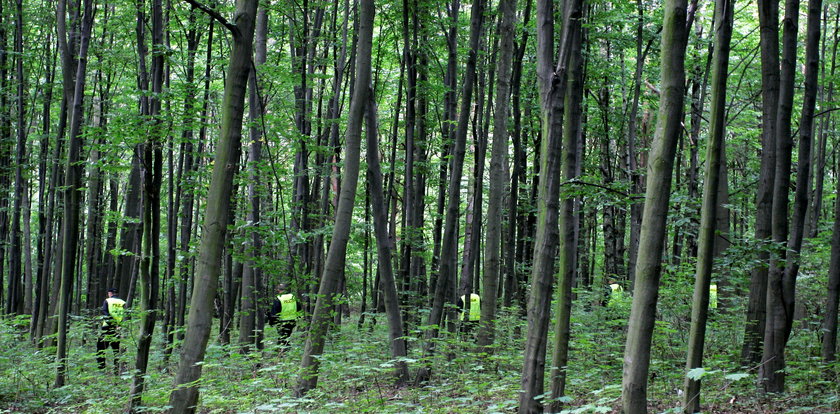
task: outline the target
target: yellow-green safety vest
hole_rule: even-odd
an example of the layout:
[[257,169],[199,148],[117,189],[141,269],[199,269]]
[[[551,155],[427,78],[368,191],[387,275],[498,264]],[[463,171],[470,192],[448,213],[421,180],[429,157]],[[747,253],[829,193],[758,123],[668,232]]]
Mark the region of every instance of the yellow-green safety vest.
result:
[[609,284],[610,292],[607,304],[607,306],[615,306],[622,298],[624,294],[624,291],[622,286],[616,283]]
[[284,294],[282,295],[278,295],[277,298],[282,305],[281,310],[278,316],[281,321],[289,321],[297,319],[297,302],[293,294]]
[[[478,294],[474,293],[470,294],[469,312],[468,321],[479,321],[481,312],[480,297]],[[461,309],[459,319],[464,320],[464,313]],[[462,295],[461,298],[462,302],[465,302],[465,295]]]
[[714,309],[716,309],[718,304],[718,291],[717,284],[711,284],[710,286],[709,297],[709,308]]
[[125,311],[124,307],[126,302],[124,300],[117,298],[107,298],[106,301],[108,305],[108,311],[111,317],[118,323],[122,322],[125,315]]

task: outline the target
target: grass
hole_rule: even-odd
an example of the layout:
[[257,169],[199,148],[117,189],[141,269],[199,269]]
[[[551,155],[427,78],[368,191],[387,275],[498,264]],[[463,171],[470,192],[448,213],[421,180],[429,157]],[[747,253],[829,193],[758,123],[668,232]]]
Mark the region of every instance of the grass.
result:
[[[437,353],[427,360],[433,368],[430,382],[396,387],[391,374],[394,361],[390,356],[385,325],[380,324],[358,330],[353,317],[332,333],[322,357],[318,387],[303,398],[292,396],[305,337],[301,332],[294,333],[290,349],[283,354],[276,346],[276,330],[267,330],[264,350],[248,355],[239,354],[239,347],[219,344],[215,333],[208,346],[201,382],[200,413],[276,413],[299,412],[328,413],[507,413],[516,411],[526,323],[506,311],[499,318],[496,353],[484,356],[471,351],[471,338],[445,337],[436,345]],[[0,320],[0,413],[13,412],[48,413],[115,413],[125,410],[131,382],[130,374],[114,375],[110,356],[108,370],[98,371],[95,361],[95,328],[82,320],[75,320],[69,331],[72,340],[67,386],[54,389],[54,348],[37,349],[28,341],[25,318]],[[709,328],[706,363],[702,374],[704,408],[713,413],[821,413],[840,412],[837,377],[839,366],[823,366],[819,361],[819,343],[811,325],[804,323],[795,331],[788,349],[788,393],[777,396],[760,395],[756,390],[754,369],[737,367],[735,355],[740,346],[738,312],[714,315]],[[585,304],[592,299],[583,295],[575,305],[567,402],[568,413],[616,412],[621,394],[622,354],[628,303],[608,308],[594,307],[584,312]],[[684,304],[663,302],[654,340],[649,386],[650,412],[679,413],[681,387],[686,374],[684,367],[685,335]],[[166,410],[177,360],[164,364],[160,330],[156,331],[142,412],[161,412]],[[423,360],[420,342],[410,341],[409,367],[416,369]],[[122,341],[126,351],[124,360],[133,365],[136,342],[130,337]]]

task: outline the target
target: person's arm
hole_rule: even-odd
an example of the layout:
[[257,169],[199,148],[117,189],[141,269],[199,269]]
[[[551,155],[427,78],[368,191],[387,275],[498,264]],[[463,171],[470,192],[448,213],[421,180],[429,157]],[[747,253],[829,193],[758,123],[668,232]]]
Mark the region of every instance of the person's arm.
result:
[[282,304],[277,298],[273,302],[272,307],[270,311],[267,316],[268,323],[272,326],[276,325],[278,321],[276,316],[279,315],[282,309]]
[[104,316],[110,316],[109,307],[108,309],[108,304],[107,300],[104,300],[103,303],[101,310],[101,314]]

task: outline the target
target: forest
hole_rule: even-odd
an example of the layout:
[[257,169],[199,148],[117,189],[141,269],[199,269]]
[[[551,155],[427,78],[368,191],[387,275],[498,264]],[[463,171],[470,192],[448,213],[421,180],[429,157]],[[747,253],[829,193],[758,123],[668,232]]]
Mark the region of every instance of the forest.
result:
[[840,24],[839,0],[562,0],[0,0],[0,412],[55,413],[511,413],[839,413],[840,393],[837,330],[840,293],[840,96],[836,69]]

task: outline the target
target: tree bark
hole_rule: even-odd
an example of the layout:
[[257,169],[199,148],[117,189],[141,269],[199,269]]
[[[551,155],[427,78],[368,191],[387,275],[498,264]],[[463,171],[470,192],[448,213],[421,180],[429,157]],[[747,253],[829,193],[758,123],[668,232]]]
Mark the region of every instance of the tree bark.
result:
[[528,303],[528,330],[526,341],[519,399],[519,413],[542,412],[542,402],[535,397],[543,395],[545,358],[551,299],[553,291],[555,263],[559,242],[559,204],[561,173],[561,147],[563,136],[563,117],[567,84],[567,73],[574,42],[579,31],[583,0],[568,3],[563,13],[562,35],[556,60],[554,54],[554,6],[552,0],[537,0],[537,76],[542,124],[542,136],[539,167],[540,176],[538,185],[536,234],[534,238],[533,263],[531,270],[531,291]]
[[[762,75],[762,147],[756,205],[755,238],[769,243],[771,236],[771,220],[773,208],[773,186],[776,170],[776,121],[779,92],[779,8],[779,0],[759,0],[759,10],[760,38]],[[758,363],[761,359],[765,329],[768,268],[765,264],[769,261],[769,253],[767,249],[761,249],[758,254],[757,263],[762,263],[752,269],[747,310],[747,320],[741,357],[742,364],[747,365]]]
[[484,253],[484,272],[482,288],[482,307],[477,342],[485,352],[490,353],[495,336],[495,323],[501,262],[502,214],[503,193],[505,189],[504,184],[508,178],[503,167],[507,163],[508,141],[507,119],[513,51],[514,26],[516,17],[516,0],[501,0],[498,12],[501,16],[498,31],[498,56],[496,66],[496,97],[493,130],[493,139],[490,166],[489,192]]
[[207,200],[203,236],[199,247],[196,273],[200,279],[194,285],[190,308],[188,326],[174,389],[170,395],[169,405],[173,414],[195,412],[198,398],[198,386],[195,382],[200,378],[201,370],[212,321],[213,305],[219,273],[219,261],[227,230],[226,226],[230,212],[233,178],[238,169],[241,147],[241,131],[248,74],[251,69],[251,59],[257,4],[256,0],[237,0],[235,24],[226,22],[225,26],[232,32],[232,43],[222,108],[221,134],[216,154]]
[[[425,325],[432,326],[425,333],[424,355],[429,356],[434,350],[434,340],[438,335],[438,328],[444,320],[444,303],[455,304],[455,290],[451,287],[457,279],[457,240],[458,214],[460,207],[460,193],[467,132],[476,73],[477,56],[485,4],[485,0],[474,0],[471,10],[470,25],[469,50],[464,73],[461,105],[459,111],[457,128],[455,132],[451,158],[449,164],[449,176],[447,192],[447,200],[443,236],[441,241],[440,268],[435,287],[432,307]],[[421,367],[417,375],[418,382],[426,381],[430,375],[430,367]],[[449,317],[450,322],[454,322],[455,317]],[[450,316],[454,316],[454,312],[450,309]]]
[[783,247],[788,241],[789,231],[788,213],[791,164],[793,142],[791,132],[791,122],[794,96],[799,12],[800,0],[786,0],[779,88],[779,97],[776,115],[776,157],[771,224],[771,230],[773,241],[777,248],[770,256],[766,306],[767,312],[764,336],[764,346],[759,374],[761,388],[767,392],[784,392],[784,371],[779,371],[785,368],[784,349],[790,332],[788,326],[792,323],[793,315],[794,293],[791,286],[787,286],[784,275],[784,262],[788,254]]
[[[709,142],[706,151],[706,165],[701,212],[696,270],[688,348],[686,370],[702,367],[704,346],[708,313],[711,279],[715,254],[717,220],[720,182],[723,177],[721,172],[726,115],[726,94],[730,49],[734,17],[734,0],[717,0],[715,4],[714,41]],[[700,412],[700,381],[685,377],[684,411],[688,413]]]
[[[142,177],[141,181],[143,208],[141,256],[140,269],[140,287],[141,317],[134,376],[132,382],[129,408],[132,412],[141,406],[152,338],[157,317],[157,306],[159,292],[160,246],[158,238],[161,230],[160,199],[163,160],[162,145],[161,96],[164,80],[164,43],[163,8],[161,0],[152,0],[151,8],[152,32],[151,85],[145,80],[141,82],[141,86],[146,86],[150,94],[141,98],[141,116],[145,117],[146,140],[142,145]],[[145,68],[146,49],[145,42],[145,18],[142,8],[145,2],[138,2],[138,45],[140,68],[139,77],[148,78]]]
[[[550,372],[552,401],[549,407],[551,412],[559,412],[562,408],[561,398],[565,396],[569,350],[572,297],[572,288],[576,278],[576,258],[577,252],[576,233],[575,196],[570,193],[563,194],[561,190],[558,223],[560,231],[557,248],[558,254],[557,264],[559,272],[557,286],[556,320],[554,330],[554,347]],[[569,183],[578,176],[578,162],[577,158],[579,134],[583,128],[584,60],[582,52],[583,33],[582,26],[584,17],[583,0],[569,5],[577,8],[570,11],[572,20],[568,24],[572,25],[569,43],[569,62],[567,86],[564,98],[564,129],[562,133],[562,182]]]
[[395,365],[395,373],[399,384],[404,383],[408,377],[408,367],[404,359],[407,355],[405,338],[403,339],[403,324],[392,264],[390,244],[387,231],[387,217],[384,206],[383,183],[379,159],[377,110],[372,89],[368,94],[368,99],[366,111],[366,141],[367,177],[370,187],[370,198],[377,248],[378,268],[380,276],[380,285],[383,293],[387,317],[389,324],[389,337],[392,355],[396,360]]
[[622,405],[625,413],[643,413],[647,411],[647,379],[650,360],[650,352],[662,264],[662,257],[675,151],[681,128],[685,83],[685,55],[689,28],[686,24],[686,0],[666,0],[664,7],[663,30],[661,38],[661,80],[659,112],[654,140],[649,156],[646,190],[632,304],[624,356]]
[[[67,365],[67,327],[76,268],[76,257],[79,237],[78,233],[81,202],[79,193],[82,177],[82,167],[79,163],[83,137],[81,130],[82,126],[84,93],[86,74],[87,54],[94,20],[95,6],[92,0],[84,0],[84,14],[80,37],[78,60],[76,67],[72,114],[70,125],[70,138],[65,166],[66,173],[63,192],[64,206],[62,238],[63,252],[61,259],[61,279],[58,312],[58,321],[57,368],[55,386],[60,387],[65,385]],[[58,20],[65,21],[65,8],[60,5],[57,9]]]
[[325,263],[324,272],[321,278],[319,290],[301,363],[301,371],[295,391],[295,395],[303,395],[317,386],[319,362],[318,357],[322,354],[330,319],[330,311],[338,280],[344,269],[346,251],[359,172],[361,129],[371,75],[371,59],[374,7],[374,0],[362,0],[360,4],[360,13],[359,36],[356,53],[356,77],[348,117],[348,123],[345,144],[345,157],[342,175],[343,181],[340,192],[332,238]]
[[245,254],[247,258],[243,264],[242,281],[242,291],[240,308],[239,343],[242,347],[242,353],[247,354],[253,345],[258,347],[259,330],[257,330],[257,320],[260,313],[258,305],[260,295],[264,293],[260,288],[262,284],[262,272],[254,259],[261,256],[262,241],[260,236],[261,218],[261,200],[260,167],[262,155],[260,120],[264,113],[263,103],[260,98],[257,74],[257,68],[266,62],[266,53],[268,22],[267,11],[268,3],[258,9],[255,33],[255,52],[254,67],[249,76],[249,119],[250,123],[249,132],[251,141],[248,154],[248,197],[250,201],[250,208],[247,214],[248,230],[249,234],[248,241],[250,251]]

